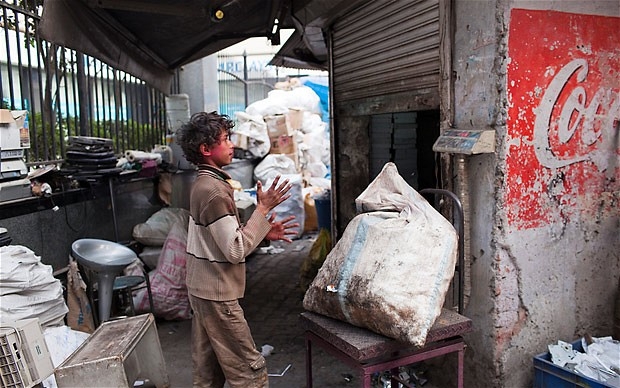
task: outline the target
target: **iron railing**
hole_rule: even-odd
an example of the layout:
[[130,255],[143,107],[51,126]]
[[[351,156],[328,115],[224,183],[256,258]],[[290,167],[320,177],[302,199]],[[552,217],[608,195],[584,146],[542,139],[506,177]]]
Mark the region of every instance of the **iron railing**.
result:
[[235,56],[225,55],[218,55],[217,59],[218,63],[219,108],[221,114],[226,114],[234,120],[236,111],[244,111],[247,106],[256,101],[261,100],[267,97],[269,92],[274,89],[277,78],[264,77],[264,75],[251,70],[248,65],[248,55],[244,53],[242,63],[232,68],[227,68]]
[[[69,136],[92,136],[112,139],[117,154],[129,149],[150,151],[156,144],[165,144],[166,127],[165,94],[155,89],[139,79],[87,55],[43,40],[36,32],[42,9],[42,2],[35,0],[0,1],[0,32],[0,93],[1,109],[26,110],[28,114],[30,139],[30,148],[24,156],[28,166],[57,163],[64,158]],[[171,93],[178,93],[178,79],[173,84]]]
[[[30,142],[30,147],[25,154],[26,165],[31,166],[60,163],[65,157],[70,136],[83,136],[112,138],[116,154],[120,154],[129,149],[149,151],[157,144],[166,144],[166,123],[165,94],[148,85],[144,81],[82,53],[43,40],[37,33],[43,2],[39,0],[0,0],[0,108],[12,110],[24,110],[28,111]],[[270,57],[266,55],[251,56],[243,54],[242,74],[236,74],[225,67],[230,65],[230,57],[218,55],[218,71],[220,111],[235,120],[235,112],[242,111],[253,102],[266,98],[280,76],[291,75],[291,70],[265,65]],[[172,83],[170,94],[179,94],[178,72]],[[256,63],[260,63],[258,73]]]

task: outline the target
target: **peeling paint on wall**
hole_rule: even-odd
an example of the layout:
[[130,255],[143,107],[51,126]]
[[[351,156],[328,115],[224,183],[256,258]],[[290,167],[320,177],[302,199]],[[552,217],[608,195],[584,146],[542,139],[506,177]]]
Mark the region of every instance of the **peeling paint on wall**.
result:
[[506,210],[509,224],[517,229],[527,229],[555,223],[554,233],[561,236],[564,224],[577,217],[620,216],[620,45],[620,18],[547,11],[513,9],[511,13],[508,46],[509,61],[507,79],[508,113],[506,147]]
[[495,299],[495,338],[496,346],[495,351],[498,358],[511,345],[511,341],[514,336],[518,335],[526,324],[528,312],[522,301],[520,275],[521,271],[515,259],[511,254],[509,250],[500,250],[494,264],[494,268],[497,275],[496,281],[494,285],[493,295]]

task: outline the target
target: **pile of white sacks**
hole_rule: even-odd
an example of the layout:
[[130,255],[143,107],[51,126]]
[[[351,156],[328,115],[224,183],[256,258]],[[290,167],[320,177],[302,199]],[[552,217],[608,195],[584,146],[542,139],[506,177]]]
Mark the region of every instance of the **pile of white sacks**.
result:
[[42,327],[48,327],[62,325],[68,309],[63,296],[63,289],[60,281],[53,276],[52,267],[41,262],[41,258],[30,249],[20,245],[10,245],[0,247],[0,255],[2,262],[0,269],[0,322],[4,323],[37,317]]
[[261,160],[253,169],[254,182],[260,180],[263,185],[269,185],[275,176],[280,175],[292,183],[291,198],[279,206],[277,210],[278,218],[294,215],[300,224],[297,237],[303,235],[306,216],[304,206],[306,197],[320,195],[331,186],[329,175],[330,147],[328,127],[321,117],[320,98],[312,89],[297,82],[278,83],[279,89],[272,90],[265,99],[257,101],[249,105],[244,112],[236,112],[237,121],[232,138],[236,146],[248,152],[255,158]]
[[265,99],[257,101],[249,105],[244,112],[236,112],[237,124],[234,131],[233,139],[238,147],[246,150],[259,160],[269,154],[278,155],[283,154],[273,149],[268,124],[278,117],[285,117],[287,134],[292,137],[297,155],[296,169],[307,181],[315,178],[324,179],[328,173],[330,154],[329,138],[327,125],[321,118],[320,98],[311,88],[294,83],[290,90],[276,89],[271,91]]

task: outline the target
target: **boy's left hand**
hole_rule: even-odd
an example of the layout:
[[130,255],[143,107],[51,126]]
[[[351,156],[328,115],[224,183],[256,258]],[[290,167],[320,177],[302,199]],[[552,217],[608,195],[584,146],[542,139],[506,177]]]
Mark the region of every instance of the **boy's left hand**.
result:
[[292,236],[297,234],[297,232],[291,229],[299,227],[299,223],[289,223],[296,218],[294,215],[289,216],[281,221],[275,221],[276,213],[272,213],[268,220],[271,225],[271,229],[265,238],[271,241],[281,240],[289,243],[293,241],[287,236]]

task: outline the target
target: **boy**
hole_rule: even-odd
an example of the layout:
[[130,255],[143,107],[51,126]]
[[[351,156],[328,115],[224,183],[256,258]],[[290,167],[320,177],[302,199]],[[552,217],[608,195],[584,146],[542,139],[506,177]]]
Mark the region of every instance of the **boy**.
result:
[[268,387],[268,376],[264,358],[257,349],[238,299],[244,297],[245,285],[245,259],[259,244],[264,239],[291,242],[290,235],[294,235],[299,223],[289,223],[295,218],[291,215],[280,222],[275,222],[275,213],[268,217],[270,211],[289,197],[290,184],[287,180],[279,184],[279,176],[266,191],[262,190],[261,182],[257,182],[257,207],[245,225],[241,225],[234,199],[233,189],[227,180],[232,178],[221,168],[233,161],[233,144],[229,139],[234,123],[226,116],[215,113],[200,112],[191,116],[190,120],[177,131],[176,138],[188,160],[198,166],[198,173],[190,192],[190,216],[188,225],[186,280],[190,302],[193,311],[192,336],[193,387],[223,387],[226,380],[231,388]]

